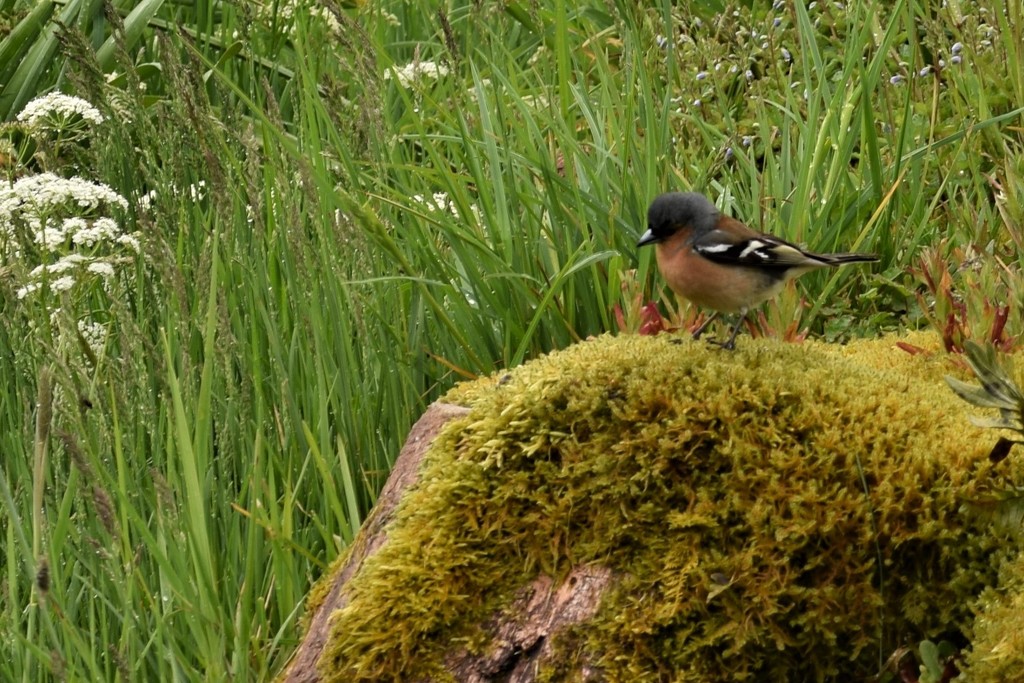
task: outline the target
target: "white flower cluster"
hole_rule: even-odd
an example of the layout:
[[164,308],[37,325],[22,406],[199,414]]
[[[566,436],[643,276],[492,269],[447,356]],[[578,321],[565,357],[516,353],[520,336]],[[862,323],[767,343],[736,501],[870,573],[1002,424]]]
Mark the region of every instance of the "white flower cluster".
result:
[[[465,220],[470,220],[470,217],[461,215],[457,206],[447,193],[443,192],[435,192],[432,196],[428,197],[421,195],[413,195],[411,199],[430,210],[445,213],[449,213],[456,218],[461,218]],[[480,221],[480,211],[478,206],[474,204],[470,206],[470,211],[472,215],[472,220],[478,224]]]
[[113,218],[96,214],[100,209],[113,206],[128,209],[128,201],[108,186],[76,177],[68,179],[48,173],[20,178],[11,186],[0,185],[0,256],[14,257],[21,254],[19,242],[28,236],[42,252],[60,256],[56,261],[39,265],[30,271],[22,287],[17,290],[17,297],[21,299],[45,287],[54,293],[70,290],[78,280],[99,276],[105,281],[115,275],[114,260],[95,253],[105,247],[127,247],[136,253],[141,250],[137,235],[124,234],[118,222]]
[[[91,351],[94,357],[98,357],[102,355],[109,333],[109,325],[93,320],[88,315],[78,320],[73,320],[74,326],[78,334]],[[55,308],[50,311],[50,328],[58,335],[66,339],[67,326],[69,315],[63,308]],[[57,385],[55,395],[56,400],[61,400],[59,393],[61,386]],[[34,319],[28,323],[32,329],[36,331],[36,323]],[[78,343],[71,342],[75,347]]]
[[449,70],[446,65],[431,61],[415,61],[400,67],[396,66],[393,71],[389,70],[384,73],[385,80],[389,80],[394,76],[402,87],[407,88],[420,80],[429,79],[437,80],[449,74]]
[[[312,4],[301,0],[286,0],[281,2],[269,3],[256,3],[256,18],[268,26],[275,25],[290,24],[289,33],[294,39],[297,32],[296,25],[297,17],[300,7],[304,13],[308,13],[309,18],[314,22],[320,22],[331,34],[340,35],[344,34],[344,29],[332,12],[327,7],[308,7]],[[236,39],[241,37],[240,31],[235,31],[233,35]]]
[[[15,296],[27,310],[49,312],[51,324],[44,334],[64,349],[74,349],[84,342],[92,351],[91,359],[104,352],[109,334],[107,324],[91,320],[97,308],[92,297],[101,290],[109,297],[123,290],[115,277],[120,267],[135,262],[135,255],[141,253],[138,234],[126,234],[118,217],[129,208],[128,200],[109,186],[77,176],[69,178],[49,172],[20,177],[15,170],[14,179],[0,179],[0,270],[14,275]],[[36,138],[46,155],[37,155],[40,160],[62,160],[60,145],[86,137],[93,125],[103,123],[104,117],[86,101],[57,92],[32,101],[17,116],[28,136]],[[29,321],[30,330],[40,331],[34,315]],[[71,305],[63,314],[57,305]]]
[[454,203],[446,192],[435,192],[430,198],[420,195],[415,195],[411,198],[416,202],[430,209],[445,212],[450,212],[454,217],[459,217],[458,211]]
[[50,252],[61,250],[70,244],[82,247],[91,248],[102,242],[116,242],[122,237],[119,225],[112,218],[106,217],[97,218],[91,221],[80,217],[65,218],[59,225],[47,225],[38,227],[33,234],[34,242]]
[[31,127],[36,127],[55,124],[59,128],[61,123],[69,122],[75,117],[81,117],[84,121],[94,124],[101,124],[105,119],[98,110],[86,100],[56,91],[30,101],[17,116],[17,120]]
[[103,206],[109,205],[127,209],[127,200],[108,186],[76,177],[68,179],[49,173],[23,177],[10,186],[0,185],[0,256],[20,253],[17,243],[20,225],[25,227],[35,243],[47,251],[58,252],[72,245],[91,248],[104,241],[119,242],[138,250],[138,242],[134,237],[126,243],[117,222],[108,217],[86,218],[80,216],[59,218],[71,210],[88,213],[94,212]]
[[[201,180],[196,183],[192,183],[183,191],[175,186],[170,187],[169,196],[182,197],[186,197],[193,202],[201,202],[205,200],[209,193],[208,187],[205,180]],[[141,212],[147,213],[151,211],[160,197],[156,189],[151,189],[137,199],[135,206]]]
[[107,185],[86,180],[79,177],[63,178],[50,172],[21,178],[9,187],[0,186],[0,234],[6,229],[14,216],[20,212],[24,215],[46,216],[56,209],[73,206],[79,209],[94,210],[105,204],[120,206],[125,211],[128,207],[127,200]]
[[194,183],[189,185],[188,191],[190,199],[194,202],[198,202],[204,200],[208,194],[205,180],[201,180],[197,183]]
[[104,324],[87,320],[78,320],[77,325],[80,334],[92,351],[94,355],[99,356],[101,353],[105,343],[107,334],[107,328]]
[[328,31],[333,34],[339,35],[343,34],[344,29],[330,10],[324,7],[310,9],[310,16],[323,22]]
[[139,198],[136,205],[139,210],[143,212],[149,212],[155,204],[158,196],[156,189],[151,189]]
[[18,299],[22,299],[47,285],[54,292],[62,292],[71,289],[77,281],[75,276],[89,274],[99,276],[105,280],[113,277],[115,273],[114,266],[110,260],[82,255],[77,253],[73,253],[65,256],[53,263],[38,266],[29,273],[29,282],[17,290],[16,294]]

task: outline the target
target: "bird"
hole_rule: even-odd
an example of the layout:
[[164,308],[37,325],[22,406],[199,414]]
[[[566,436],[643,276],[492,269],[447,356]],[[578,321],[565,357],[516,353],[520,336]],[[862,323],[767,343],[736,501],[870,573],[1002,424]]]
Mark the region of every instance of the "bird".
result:
[[738,319],[727,340],[711,342],[729,350],[734,349],[736,338],[749,310],[777,295],[788,281],[813,270],[853,263],[878,261],[877,255],[862,253],[816,254],[771,235],[755,231],[736,219],[723,215],[708,198],[698,192],[668,192],[655,198],[648,209],[647,228],[638,241],[637,248],[654,243],[659,271],[673,291],[679,296],[698,306],[713,310],[712,315],[694,331],[693,338],[697,340],[719,313],[738,314]]

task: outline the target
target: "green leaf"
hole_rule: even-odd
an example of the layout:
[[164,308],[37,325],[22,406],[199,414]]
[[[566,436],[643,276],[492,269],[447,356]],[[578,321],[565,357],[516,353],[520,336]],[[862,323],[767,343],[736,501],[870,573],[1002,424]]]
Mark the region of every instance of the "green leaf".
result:
[[[1000,366],[994,348],[967,341],[964,346],[967,359],[981,386],[970,384],[949,376],[945,377],[947,384],[958,397],[976,407],[997,409],[1001,413],[999,418],[969,417],[971,423],[981,428],[1003,429],[1024,434],[1024,395],[1010,377],[1008,371]],[[1013,445],[1019,441],[1000,438],[988,457],[995,464],[1007,456]]]
[[[23,45],[12,45],[11,50],[18,49],[24,58],[12,58],[12,62],[18,64],[13,74],[0,91],[0,117],[9,118],[21,110],[28,101],[36,94],[40,78],[45,71],[53,66],[57,47],[54,26],[44,26],[45,20],[39,23],[37,31],[33,32],[34,25],[26,27],[26,32],[22,39]],[[62,24],[68,24],[77,12],[77,6],[81,3],[70,3],[61,14],[58,21]],[[27,46],[29,38],[33,38],[35,42]]]
[[984,387],[967,383],[947,375],[945,379],[952,390],[963,400],[977,407],[984,408],[993,408],[1001,410],[1011,410],[1017,406],[1002,396],[995,396]]
[[971,423],[981,428],[1004,429],[1014,431],[1020,431],[1024,426],[1019,420],[1006,418],[983,418],[971,416],[970,419]]
[[[0,82],[6,82],[11,73],[21,64],[22,58],[42,32],[54,10],[54,2],[46,0],[39,4],[14,27],[10,34],[0,42]],[[8,118],[14,112],[0,111],[0,118]]]
[[943,668],[940,661],[938,646],[933,642],[929,640],[920,642],[919,649],[924,670],[924,675],[921,680],[933,681],[937,683],[941,679]]
[[[123,44],[126,49],[132,49],[142,36],[144,30],[163,4],[163,0],[144,0],[136,5],[125,19],[123,24],[124,28],[124,34],[122,38]],[[97,60],[104,71],[110,71],[114,62],[115,36],[109,36],[97,51],[96,56]]]

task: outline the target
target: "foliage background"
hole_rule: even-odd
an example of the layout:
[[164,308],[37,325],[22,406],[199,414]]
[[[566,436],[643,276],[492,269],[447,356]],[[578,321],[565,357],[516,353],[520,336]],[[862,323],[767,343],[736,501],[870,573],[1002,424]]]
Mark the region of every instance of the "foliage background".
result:
[[[704,190],[732,215],[816,250],[872,250],[882,257],[878,268],[811,274],[767,308],[759,332],[791,338],[804,330],[831,340],[933,324],[953,349],[967,337],[990,337],[1010,347],[1021,332],[1019,270],[1024,210],[1022,8],[1017,1],[753,3],[449,3],[437,10],[398,0],[359,5],[77,0],[59,3],[0,0],[0,114],[7,120],[0,157],[8,180],[45,170],[103,181],[130,200],[120,220],[143,235],[143,256],[120,272],[117,287],[83,286],[72,296],[27,300],[15,295],[34,263],[8,248],[0,265],[0,453],[0,527],[5,551],[0,573],[0,679],[264,680],[281,669],[294,647],[306,588],[353,538],[410,426],[425,406],[459,379],[499,371],[591,335],[639,329],[642,303],[655,298],[671,323],[690,322],[695,314],[665,297],[649,254],[634,250],[649,199],[667,188]],[[88,99],[107,116],[85,141],[59,146],[36,140],[13,119],[32,98],[56,87]],[[98,354],[79,337],[53,332],[88,318],[108,330]]]

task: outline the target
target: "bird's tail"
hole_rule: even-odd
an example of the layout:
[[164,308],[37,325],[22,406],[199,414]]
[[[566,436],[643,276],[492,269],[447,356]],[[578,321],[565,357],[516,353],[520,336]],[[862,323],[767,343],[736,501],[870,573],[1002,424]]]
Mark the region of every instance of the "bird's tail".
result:
[[814,254],[813,257],[830,266],[837,266],[848,263],[865,262],[874,262],[879,260],[878,256],[874,254],[850,253],[837,253],[833,254]]

